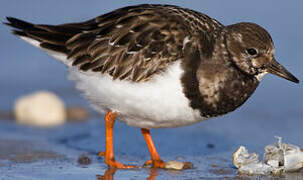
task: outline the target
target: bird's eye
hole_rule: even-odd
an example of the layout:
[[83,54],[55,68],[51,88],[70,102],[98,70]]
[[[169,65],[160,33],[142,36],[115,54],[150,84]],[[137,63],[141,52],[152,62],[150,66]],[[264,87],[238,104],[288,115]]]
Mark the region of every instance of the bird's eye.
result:
[[246,49],[247,53],[251,56],[256,56],[257,54],[257,50],[253,48],[248,48],[250,49]]

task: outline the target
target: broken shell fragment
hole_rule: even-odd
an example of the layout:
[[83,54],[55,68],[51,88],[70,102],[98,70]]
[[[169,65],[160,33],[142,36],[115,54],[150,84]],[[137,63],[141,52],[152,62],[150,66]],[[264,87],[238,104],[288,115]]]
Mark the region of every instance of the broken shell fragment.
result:
[[241,168],[239,167],[254,163],[258,163],[259,159],[258,161],[258,155],[255,153],[249,154],[247,150],[244,146],[241,146],[234,152],[233,157],[233,163],[237,168]]
[[267,164],[271,164],[275,165],[275,163],[278,163],[278,166],[284,164],[284,154],[283,150],[279,147],[275,145],[268,145],[264,148],[265,152],[263,158],[263,162]]
[[272,167],[263,163],[259,162],[258,157],[259,156],[255,153],[248,153],[248,150],[243,146],[241,146],[234,152],[233,157],[233,164],[238,168],[239,174],[244,174],[251,175],[255,174],[264,175],[268,175],[272,173]]
[[303,168],[303,152],[299,147],[292,145],[288,145],[285,150],[284,155],[284,167],[285,172],[292,172],[297,171]]
[[267,164],[275,168],[278,168],[279,166],[279,161],[270,159],[270,160],[267,161]]
[[265,147],[265,151],[262,162],[259,162],[257,154],[253,153],[249,154],[245,147],[241,146],[234,152],[233,157],[233,164],[237,167],[240,174],[246,174],[251,175],[255,174],[262,175],[268,175],[272,174],[275,175],[279,175],[284,172],[291,172],[298,171],[303,168],[303,152],[298,146],[287,144],[282,143],[282,138],[278,137],[278,143],[276,144],[269,145]]
[[276,174],[274,175],[280,174],[280,171],[274,172],[274,169],[270,166],[263,163],[257,162],[259,163],[255,163],[244,165],[246,166],[241,166],[239,169],[239,174],[243,174],[252,175],[256,174],[261,175],[265,175]]

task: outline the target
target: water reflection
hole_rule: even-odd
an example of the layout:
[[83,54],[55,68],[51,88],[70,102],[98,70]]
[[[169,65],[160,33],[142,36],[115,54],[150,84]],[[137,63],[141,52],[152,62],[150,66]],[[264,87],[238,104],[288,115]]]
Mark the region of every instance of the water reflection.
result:
[[155,180],[158,175],[158,173],[159,169],[154,169],[153,167],[151,170],[150,168],[150,173],[148,178],[146,179],[149,180]]
[[97,175],[97,179],[100,180],[114,180],[114,175],[117,170],[117,169],[112,168],[108,168],[105,172],[104,175]]
[[[112,168],[109,168],[105,171],[104,175],[97,175],[97,179],[100,180],[114,180],[114,176],[117,170],[117,169]],[[153,168],[151,169],[150,169],[149,173],[149,177],[147,177],[147,180],[155,180],[159,173],[158,174],[159,169],[155,169]]]

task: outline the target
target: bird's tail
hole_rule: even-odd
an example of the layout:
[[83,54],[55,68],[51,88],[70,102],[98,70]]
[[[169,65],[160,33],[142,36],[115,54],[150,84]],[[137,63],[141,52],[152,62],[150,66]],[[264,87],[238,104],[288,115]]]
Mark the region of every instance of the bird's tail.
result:
[[13,28],[12,33],[18,36],[22,39],[33,45],[46,51],[47,53],[66,64],[68,64],[67,57],[69,51],[66,46],[66,42],[71,38],[82,31],[83,29],[88,27],[77,26],[77,23],[64,24],[58,25],[54,25],[34,24],[15,18],[11,17],[7,17],[7,22],[3,23]]
[[12,31],[13,33],[31,44],[40,48],[45,49],[46,49],[60,53],[67,53],[68,50],[66,49],[65,45],[66,41],[76,34],[75,30],[71,31],[72,28],[69,29],[66,27],[50,25],[37,25],[15,18],[11,17],[7,17],[8,22],[4,23],[5,24],[14,28]]

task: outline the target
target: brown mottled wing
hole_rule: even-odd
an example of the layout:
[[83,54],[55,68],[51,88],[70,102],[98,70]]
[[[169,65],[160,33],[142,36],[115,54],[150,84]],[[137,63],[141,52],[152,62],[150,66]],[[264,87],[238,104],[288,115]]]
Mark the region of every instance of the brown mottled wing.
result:
[[131,9],[121,9],[94,19],[99,26],[91,31],[85,31],[76,35],[67,41],[66,46],[69,51],[68,58],[73,60],[73,66],[77,66],[84,71],[91,71],[110,74],[115,79],[124,79],[131,80],[136,82],[149,80],[155,73],[163,71],[171,63],[182,57],[183,40],[189,33],[182,23],[175,17],[162,10],[147,6]]
[[9,23],[5,23],[14,28],[13,33],[17,35],[29,38],[38,41],[41,48],[50,50],[66,54],[68,58],[67,63],[77,67],[83,71],[91,71],[102,74],[109,74],[113,79],[130,80],[135,82],[146,81],[150,79],[154,74],[164,71],[171,63],[183,57],[183,50],[182,52],[184,38],[193,36],[204,37],[204,35],[209,34],[222,25],[215,20],[201,13],[175,6],[165,5],[153,5],[145,4],[143,5],[125,7],[100,16],[91,20],[79,23],[74,23],[58,25],[36,25],[15,18],[7,17]]

